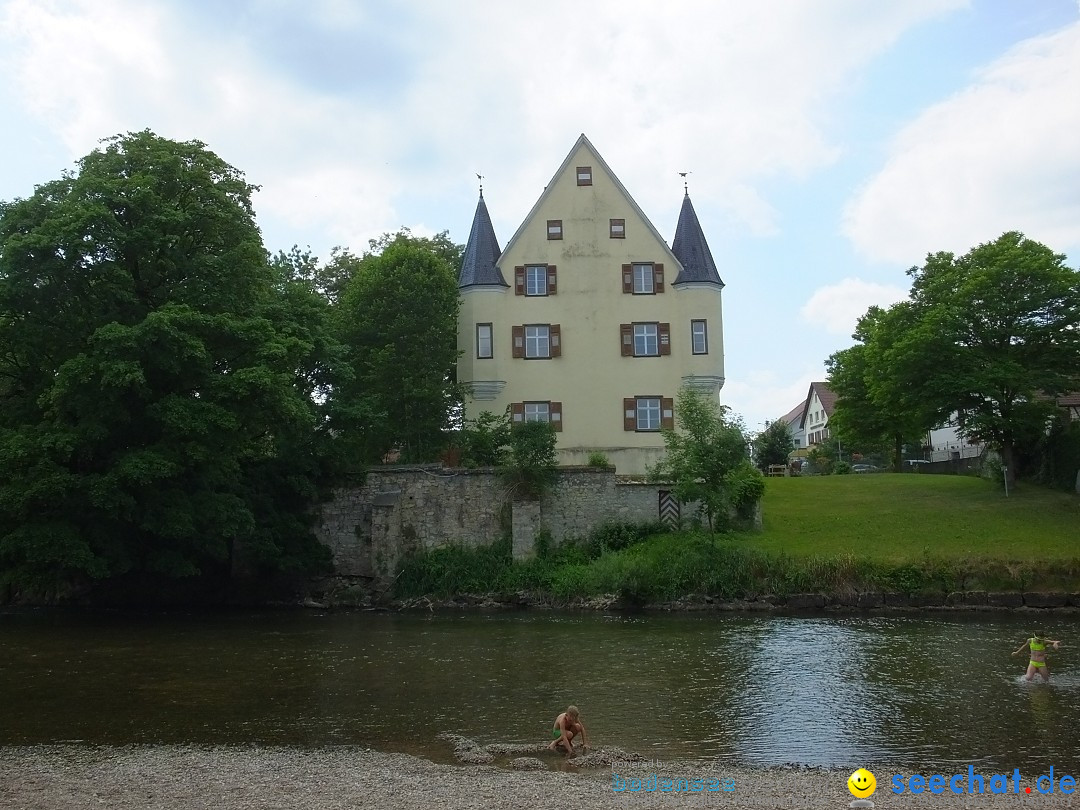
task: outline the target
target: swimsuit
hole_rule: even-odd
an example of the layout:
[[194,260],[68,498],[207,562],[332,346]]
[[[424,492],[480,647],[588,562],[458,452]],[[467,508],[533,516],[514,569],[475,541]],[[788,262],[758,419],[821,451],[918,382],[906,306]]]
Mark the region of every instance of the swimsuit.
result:
[[561,730],[557,727],[554,727],[552,733],[553,739],[557,739],[561,738],[562,734]]
[[[1046,647],[1045,643],[1032,638],[1029,641],[1029,647],[1031,651],[1045,651]],[[1038,668],[1047,666],[1045,661],[1040,661],[1030,660],[1028,665]]]

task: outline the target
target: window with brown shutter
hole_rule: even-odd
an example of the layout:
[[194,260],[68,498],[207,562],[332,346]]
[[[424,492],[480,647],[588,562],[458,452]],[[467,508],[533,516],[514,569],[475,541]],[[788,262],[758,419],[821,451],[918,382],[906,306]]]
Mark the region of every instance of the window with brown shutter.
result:
[[674,398],[661,398],[661,427],[667,429],[674,429],[675,425],[673,408]]
[[556,432],[561,432],[563,428],[562,409],[562,402],[549,402],[550,407],[549,416],[551,425]]
[[625,219],[609,219],[609,236],[614,239],[616,238],[620,239],[625,238]]
[[664,293],[664,265],[661,263],[654,263],[655,293]]
[[524,402],[516,402],[511,404],[512,422],[516,423],[523,422],[525,417],[524,410]]
[[633,294],[633,272],[631,264],[623,264],[621,268],[623,293],[629,294]]
[[547,240],[561,240],[563,237],[562,224],[562,220],[547,220]]
[[632,324],[621,324],[620,327],[621,356],[634,356],[633,333]]
[[515,266],[515,295],[525,295],[525,266]]
[[553,295],[557,293],[556,270],[556,265],[547,265],[547,289],[548,295]]
[[512,337],[513,341],[512,348],[512,358],[524,358],[525,354],[524,341],[524,326],[516,325],[512,327]]
[[636,398],[623,398],[624,422],[624,431],[636,431],[637,427],[637,409]]
[[659,349],[659,353],[662,357],[671,354],[670,323],[658,323]]
[[592,186],[592,174],[591,167],[587,166],[582,167],[577,167],[576,171],[577,183],[578,186]]
[[559,324],[551,324],[549,327],[549,356],[553,358],[561,356],[561,330]]

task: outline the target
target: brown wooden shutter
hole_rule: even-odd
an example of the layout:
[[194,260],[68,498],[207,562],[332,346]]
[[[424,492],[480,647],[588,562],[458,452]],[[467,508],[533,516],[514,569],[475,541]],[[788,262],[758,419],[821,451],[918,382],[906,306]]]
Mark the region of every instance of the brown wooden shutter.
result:
[[660,356],[671,355],[670,323],[658,323],[658,344],[659,352]]
[[623,293],[633,294],[633,274],[632,265],[628,264],[623,264],[621,269],[622,279]]
[[553,358],[561,356],[561,330],[559,324],[551,324],[549,327],[549,356]]
[[561,432],[563,429],[562,410],[562,402],[549,402],[549,414],[550,422],[556,432]]
[[661,398],[661,428],[674,429],[675,424],[674,419],[673,405],[674,401],[673,398]]
[[524,266],[515,266],[515,295],[525,295],[525,270]]
[[520,402],[511,403],[512,423],[524,422],[524,403]]
[[664,266],[661,262],[654,264],[654,272],[655,292],[660,293],[664,292]]
[[547,265],[547,289],[548,295],[553,295],[557,292],[556,269],[556,265]]
[[620,324],[621,344],[621,356],[633,356],[634,352],[632,324]]
[[637,426],[637,404],[635,398],[623,398],[624,424],[624,431],[635,431]]
[[512,349],[512,358],[522,358],[525,356],[524,335],[525,331],[524,326],[512,326],[512,333],[513,342]]

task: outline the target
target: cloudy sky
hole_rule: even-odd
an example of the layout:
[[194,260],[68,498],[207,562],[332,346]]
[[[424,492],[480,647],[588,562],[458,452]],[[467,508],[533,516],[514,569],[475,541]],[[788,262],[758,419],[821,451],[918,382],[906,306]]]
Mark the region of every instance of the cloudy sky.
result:
[[662,234],[673,238],[684,172],[723,279],[727,383],[721,396],[754,430],[797,404],[831,352],[849,345],[855,319],[872,303],[887,305],[906,295],[905,270],[938,249],[959,252],[1017,229],[1077,261],[1080,256],[1080,7],[1077,0],[665,0],[547,0],[541,3],[464,0],[0,0],[0,199],[25,198],[111,134],[147,128],[172,139],[199,139],[262,187],[254,202],[266,245],[273,252],[299,243],[325,258],[336,244],[363,250],[368,238],[406,226],[423,235],[445,230],[459,243],[467,240],[480,172],[498,237],[505,244],[581,132],[585,132]]

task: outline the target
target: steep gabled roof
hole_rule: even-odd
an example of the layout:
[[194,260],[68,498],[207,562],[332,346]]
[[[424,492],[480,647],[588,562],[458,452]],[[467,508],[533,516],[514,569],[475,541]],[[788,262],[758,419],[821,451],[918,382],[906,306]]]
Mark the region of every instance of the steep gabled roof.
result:
[[459,288],[486,285],[509,287],[496,264],[501,252],[481,190],[459,275]]
[[672,243],[672,251],[679,260],[682,268],[674,284],[694,282],[716,284],[723,288],[724,284],[720,277],[714,260],[687,191],[684,197],[674,239]]
[[802,417],[800,421],[800,427],[804,427],[810,404],[814,393],[817,393],[818,398],[827,417],[831,417],[834,411],[837,396],[828,386],[826,382],[811,382],[806,400],[803,406]]
[[681,264],[664,239],[623,185],[617,176],[589,140],[583,132],[579,137],[524,220],[507,244],[503,254],[508,253],[527,228],[547,198],[551,194],[556,181],[569,167],[572,159],[580,146],[584,145],[595,159],[596,164],[602,167],[603,171],[610,176],[616,188],[626,200],[634,211],[640,217],[674,265],[682,272]]
[[799,403],[791,409],[788,413],[781,417],[779,421],[785,422],[793,428],[798,430],[801,422],[802,414],[806,407],[806,400]]

